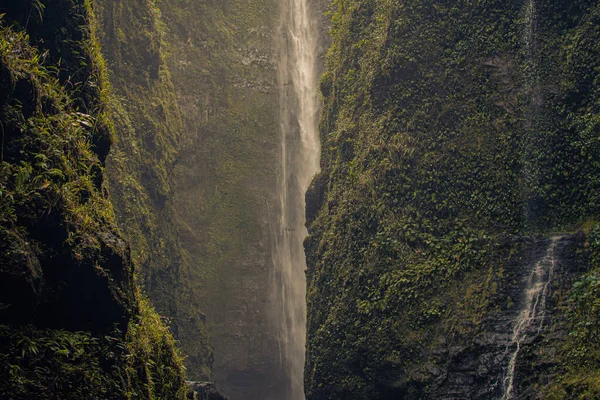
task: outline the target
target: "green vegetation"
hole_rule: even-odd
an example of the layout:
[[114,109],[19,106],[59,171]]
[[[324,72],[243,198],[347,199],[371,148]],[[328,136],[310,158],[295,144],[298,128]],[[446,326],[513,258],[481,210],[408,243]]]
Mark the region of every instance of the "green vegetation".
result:
[[191,379],[210,380],[212,375],[211,367],[212,351],[209,345],[198,300],[194,292],[191,269],[196,265],[186,256],[178,230],[179,226],[173,202],[175,179],[173,171],[181,155],[184,132],[180,112],[165,55],[165,28],[159,11],[153,1],[114,2],[101,0],[95,3],[104,53],[108,61],[110,78],[115,95],[112,104],[112,113],[115,123],[117,138],[107,161],[107,173],[110,185],[111,198],[120,225],[132,244],[132,256],[139,269],[138,280],[159,312],[170,318],[172,330],[187,355],[186,362]]
[[[598,110],[597,7],[593,2],[546,2],[529,14],[523,1],[497,1],[448,3],[428,1],[337,0],[331,6],[333,44],[328,55],[326,72],[320,82],[325,104],[321,125],[323,148],[322,173],[314,180],[309,197],[310,236],[306,243],[308,263],[309,343],[306,374],[307,394],[309,399],[344,398],[430,398],[435,388],[432,371],[445,368],[433,354],[468,343],[484,329],[486,318],[513,304],[505,289],[513,279],[504,273],[528,251],[520,236],[546,236],[555,232],[572,232],[586,220],[597,218],[599,185]],[[594,366],[588,376],[599,376]]]
[[[3,312],[9,321],[28,321],[32,318],[38,319],[45,325],[55,323],[60,326],[62,312],[52,315],[65,303],[86,291],[98,297],[97,303],[85,295],[73,310],[73,315],[63,315],[64,323],[70,326],[80,326],[88,323],[84,315],[106,308],[107,320],[101,315],[89,324],[99,330],[118,322],[123,329],[134,302],[126,244],[120,239],[112,221],[112,207],[102,192],[102,165],[99,157],[110,134],[111,126],[104,121],[101,64],[95,64],[92,52],[73,59],[74,66],[90,65],[85,81],[61,84],[61,75],[68,67],[65,60],[60,67],[52,63],[49,51],[40,52],[29,45],[28,35],[16,29],[2,27],[1,64],[2,76],[1,123],[3,138],[1,169],[1,231],[2,258]],[[62,287],[65,279],[80,282],[88,281],[89,287]],[[80,96],[95,91],[99,96],[84,102]]]
[[581,399],[593,399],[600,396],[600,382],[598,366],[600,361],[600,350],[597,345],[600,337],[600,226],[596,226],[589,236],[593,269],[582,276],[580,280],[574,283],[570,295],[568,306],[565,310],[568,320],[565,327],[568,333],[564,344],[560,350],[558,357],[561,366],[556,378],[545,391],[545,398],[550,399],[576,398]]
[[126,394],[125,399],[135,399],[139,398],[160,400],[165,399],[186,399],[187,387],[185,381],[186,372],[183,363],[183,359],[168,328],[162,319],[151,306],[147,299],[140,299],[140,314],[130,322],[125,340],[125,347],[126,351],[125,360]]
[[1,346],[0,359],[0,375],[6,378],[0,386],[0,396],[4,399],[46,398],[59,400],[104,399],[185,399],[187,390],[183,360],[176,348],[170,332],[153,309],[143,299],[140,314],[131,320],[125,336],[118,330],[103,336],[96,336],[88,332],[42,329],[28,325],[16,328],[0,325]]
[[136,290],[134,285],[129,245],[122,239],[114,221],[113,210],[103,183],[103,164],[114,136],[110,87],[95,32],[91,2],[66,0],[52,3],[52,8],[37,0],[4,5],[0,31],[0,126],[2,138],[0,157],[0,340],[0,397],[10,399],[32,398],[65,399],[104,398],[144,399],[185,399],[187,390],[183,362],[167,326]]
[[118,337],[97,338],[86,332],[72,332],[61,330],[40,330],[30,326],[13,329],[6,326],[0,326],[0,331],[2,338],[2,354],[0,354],[0,373],[4,378],[0,390],[0,396],[5,399],[19,399],[41,397],[51,399],[85,399],[94,397],[107,398],[115,398],[123,394],[122,389],[125,385],[125,377],[119,375],[117,371],[108,374],[102,364],[118,365],[118,354],[124,352],[118,347],[123,345]]
[[[0,377],[0,398],[84,399],[88,398],[185,399],[185,361],[192,379],[212,379],[212,355],[207,332],[213,334],[220,381],[243,370],[259,391],[273,387],[278,362],[262,352],[275,343],[263,311],[268,300],[269,226],[278,149],[278,106],[272,38],[278,19],[275,0],[172,1],[26,0],[0,5]],[[574,268],[558,277],[548,301],[556,312],[551,332],[525,347],[523,367],[532,370],[526,381],[541,397],[594,399],[600,397],[600,235],[598,194],[600,183],[600,6],[591,0],[547,1],[530,9],[525,1],[335,0],[331,3],[332,45],[320,84],[324,103],[321,127],[323,150],[322,171],[307,194],[310,237],[306,240],[309,316],[306,385],[308,399],[434,398],[450,356],[463,356],[476,340],[483,341],[491,320],[519,305],[517,269],[549,235],[581,231],[573,240]],[[232,393],[247,389],[230,382]],[[187,357],[176,349],[175,335]]]

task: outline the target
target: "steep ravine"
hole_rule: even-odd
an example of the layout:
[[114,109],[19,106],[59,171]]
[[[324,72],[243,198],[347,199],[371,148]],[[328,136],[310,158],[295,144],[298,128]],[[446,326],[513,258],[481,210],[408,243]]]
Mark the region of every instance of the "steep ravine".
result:
[[[281,232],[278,217],[282,212],[279,175],[283,133],[280,120],[280,110],[286,97],[295,96],[291,86],[284,86],[287,93],[280,91],[279,66],[285,49],[280,49],[284,31],[291,32],[294,27],[281,25],[296,13],[284,14],[286,3],[278,0],[253,1],[250,7],[246,1],[232,0],[217,3],[201,2],[195,5],[184,2],[163,2],[159,4],[166,29],[165,39],[169,50],[167,60],[184,126],[179,153],[173,168],[175,220],[185,261],[190,267],[190,278],[196,298],[206,316],[206,325],[214,351],[214,372],[218,387],[233,398],[242,400],[288,398],[290,387],[288,362],[283,357],[284,339],[281,335],[283,304],[280,296],[274,297],[277,278],[275,232]],[[293,167],[288,180],[297,216],[287,216],[295,221],[297,232],[302,236],[302,190],[298,188]],[[289,119],[294,131],[286,133],[290,149],[296,149],[299,142],[297,118],[292,112]],[[311,2],[312,17],[308,21],[318,27],[326,26],[320,12],[325,2]],[[314,58],[324,54],[323,41],[318,41]],[[295,240],[295,257],[301,256],[299,235]],[[295,369],[301,373],[301,365]]]
[[0,0],[0,398],[98,399],[224,399],[213,383],[234,400],[409,399],[600,399],[600,209],[600,1],[508,0],[442,2],[431,0],[170,0]]

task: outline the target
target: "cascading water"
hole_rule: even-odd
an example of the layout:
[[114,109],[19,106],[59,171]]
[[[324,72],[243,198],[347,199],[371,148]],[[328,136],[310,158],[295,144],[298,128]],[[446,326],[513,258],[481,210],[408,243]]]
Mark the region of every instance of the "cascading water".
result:
[[303,378],[305,355],[306,319],[306,282],[305,275],[306,263],[303,245],[307,232],[305,225],[305,193],[313,177],[319,170],[319,153],[320,145],[317,122],[318,115],[317,68],[318,34],[317,24],[310,6],[310,0],[281,0],[281,24],[278,44],[279,56],[280,121],[281,133],[280,168],[277,185],[279,205],[272,223],[274,275],[272,284],[274,290],[272,298],[279,341],[281,366],[288,385],[286,400],[304,400]]
[[522,308],[515,322],[510,348],[514,349],[509,359],[503,384],[503,393],[502,400],[514,399],[514,380],[517,361],[523,342],[528,338],[528,334],[533,334],[538,335],[543,327],[546,309],[546,300],[549,292],[553,274],[556,268],[557,259],[556,254],[557,244],[561,238],[560,236],[552,237],[545,255],[542,259],[535,264],[529,276],[524,295],[525,300]]
[[[529,225],[535,218],[536,207],[530,202],[536,195],[535,188],[540,186],[540,171],[539,164],[534,155],[534,151],[539,149],[539,138],[536,138],[536,132],[541,130],[544,123],[543,105],[544,101],[540,86],[540,68],[537,49],[536,37],[538,26],[538,13],[536,0],[526,0],[524,7],[524,24],[522,40],[523,47],[525,88],[530,93],[530,104],[525,114],[524,124],[525,132],[524,145],[521,153],[522,161],[522,174],[524,202],[524,218],[525,226]],[[502,400],[508,400],[516,398],[515,391],[515,376],[518,358],[523,344],[540,334],[543,327],[546,310],[546,301],[557,262],[556,249],[561,236],[552,237],[543,258],[534,265],[527,282],[523,295],[524,300],[523,305],[514,323],[512,337],[505,354],[509,355],[504,372]]]

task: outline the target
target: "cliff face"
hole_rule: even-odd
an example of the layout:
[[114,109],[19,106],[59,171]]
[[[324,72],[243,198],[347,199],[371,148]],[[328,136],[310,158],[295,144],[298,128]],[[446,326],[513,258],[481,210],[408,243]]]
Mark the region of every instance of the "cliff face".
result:
[[[3,315],[11,323],[33,322],[42,326],[101,331],[108,329],[116,322],[121,330],[126,327],[133,301],[132,275],[126,243],[121,239],[112,222],[111,207],[102,192],[102,163],[108,151],[111,127],[104,113],[105,99],[101,97],[103,73],[88,30],[89,16],[84,6],[60,5],[47,14],[50,19],[74,8],[83,15],[54,24],[34,19],[30,23],[31,39],[18,29],[3,28],[2,105],[3,146],[2,150],[3,250]],[[59,58],[66,66],[90,63],[90,67],[69,76],[69,67],[57,68]],[[4,25],[11,22],[26,14],[13,9],[7,9]],[[79,86],[70,93],[65,90],[66,80],[74,80]],[[68,39],[85,43],[86,51],[79,54],[84,45],[69,44]],[[58,36],[61,22],[71,31]],[[47,42],[41,49],[31,46],[30,42]],[[64,308],[72,309],[71,313],[60,312]],[[96,313],[99,318],[88,318]]]
[[182,141],[186,134],[165,54],[169,47],[163,38],[166,34],[164,22],[154,2],[142,1],[102,1],[95,2],[103,52],[106,56],[110,80],[115,94],[111,111],[115,122],[116,140],[106,163],[112,202],[115,206],[117,219],[122,229],[131,240],[134,260],[139,267],[138,279],[159,313],[169,318],[172,330],[185,353],[189,378],[195,380],[212,380],[212,355],[204,325],[204,315],[194,291],[192,263],[186,255],[179,233],[175,205],[173,198],[176,184],[174,171],[182,150]]
[[185,398],[186,390],[184,369],[172,337],[157,315],[140,296],[135,287],[129,247],[117,228],[104,184],[103,168],[114,133],[110,112],[111,102],[107,77],[96,34],[91,3],[86,1],[43,1],[0,2],[0,120],[2,136],[0,161],[0,397],[66,399],[97,398]]
[[[597,292],[595,223],[598,211],[598,59],[598,5],[592,1],[561,2],[513,1],[446,4],[430,1],[334,1],[332,41],[321,85],[325,106],[321,122],[323,168],[306,197],[310,236],[305,243],[308,262],[308,350],[305,377],[308,399],[347,398],[498,398],[511,395],[556,398],[577,394],[595,397],[599,386],[588,366],[597,350],[590,340],[596,334],[597,312],[590,300]],[[549,279],[547,256],[553,234],[565,232],[554,248],[554,274]],[[531,309],[529,292],[543,280],[536,305]],[[529,308],[538,325],[517,325]]]
[[266,314],[268,295],[269,272],[271,268],[269,234],[267,219],[273,191],[278,134],[276,76],[273,43],[278,21],[278,2],[273,0],[247,1],[162,2],[160,6],[165,23],[169,28],[166,37],[171,53],[168,60],[183,121],[182,149],[174,169],[176,217],[185,259],[193,266],[191,278],[199,301],[206,315],[207,327],[214,350],[216,386],[235,399],[262,399],[280,393],[282,378],[278,371],[278,346]]
[[[186,365],[191,379],[204,380],[211,377],[211,364],[214,356],[214,374],[218,387],[239,399],[264,398],[270,395],[281,397],[284,379],[279,365],[278,344],[267,314],[272,266],[268,217],[272,204],[279,136],[275,41],[280,16],[278,1],[267,0],[251,3],[236,1],[178,1],[154,3],[146,1],[98,1],[97,7],[111,80],[118,96],[116,126],[121,133],[108,161],[111,191],[119,222],[134,244],[133,258],[140,264],[140,281],[159,311],[171,319],[174,332],[187,356]],[[208,350],[204,327],[205,323],[215,354]]]
[[[274,299],[275,266],[273,260],[273,221],[278,215],[280,204],[276,191],[281,143],[280,98],[278,76],[279,50],[276,45],[282,42],[282,2],[277,0],[244,1],[230,0],[218,2],[202,1],[192,3],[184,1],[163,2],[159,5],[165,22],[169,28],[166,40],[170,47],[168,61],[183,120],[182,150],[174,170],[176,184],[174,201],[185,258],[190,262],[197,297],[206,315],[207,327],[214,350],[216,385],[235,399],[279,399],[288,397],[286,377],[273,309],[282,307]],[[328,1],[314,1],[312,5],[316,16]]]
[[274,40],[279,20],[278,1],[271,0],[249,2],[232,0],[220,2],[161,2],[160,9],[168,30],[165,38],[170,50],[168,61],[183,122],[182,147],[173,171],[175,186],[173,199],[184,258],[191,266],[191,281],[196,291],[196,298],[206,315],[207,327],[214,350],[214,370],[217,386],[235,399],[263,399],[282,396],[283,384],[279,363],[278,346],[267,313],[271,264],[268,216],[272,206],[279,133]]

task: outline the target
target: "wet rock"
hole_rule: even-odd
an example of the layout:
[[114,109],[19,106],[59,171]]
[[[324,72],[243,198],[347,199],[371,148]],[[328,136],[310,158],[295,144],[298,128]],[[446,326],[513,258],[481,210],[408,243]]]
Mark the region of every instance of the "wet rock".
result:
[[[498,307],[486,316],[484,324],[468,346],[463,343],[443,345],[432,351],[431,355],[441,370],[417,375],[410,378],[429,383],[434,399],[493,399],[502,397],[509,360],[516,350],[513,341],[515,323],[523,309],[525,300],[524,293],[533,267],[547,255],[552,242],[550,238],[537,238],[517,237],[506,242],[507,248],[517,248],[516,242],[523,246],[520,252],[507,262],[504,281],[499,285],[500,289],[494,300]],[[532,398],[536,387],[552,378],[552,371],[556,366],[553,359],[558,345],[567,333],[560,329],[560,304],[562,300],[553,294],[567,291],[570,286],[576,272],[585,269],[585,256],[583,249],[586,235],[576,234],[563,236],[557,239],[554,254],[555,265],[545,299],[545,311],[538,316],[540,322],[528,328],[521,341],[521,348],[518,354],[514,377],[514,398]],[[514,303],[510,306],[504,306],[505,299],[510,297]]]
[[205,382],[187,381],[189,389],[187,396],[188,400],[229,400],[229,398],[220,393],[212,382]]

